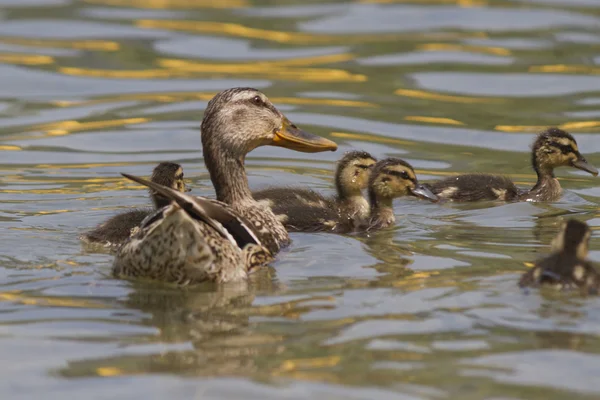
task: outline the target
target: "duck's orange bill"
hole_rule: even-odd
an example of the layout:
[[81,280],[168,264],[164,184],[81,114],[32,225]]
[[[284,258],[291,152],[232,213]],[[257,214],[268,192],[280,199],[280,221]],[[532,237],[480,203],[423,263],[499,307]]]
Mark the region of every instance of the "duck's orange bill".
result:
[[320,152],[329,150],[333,151],[337,150],[337,145],[335,142],[307,132],[302,130],[293,124],[286,118],[280,128],[275,131],[275,135],[271,144],[275,146],[284,147],[293,150],[303,152]]

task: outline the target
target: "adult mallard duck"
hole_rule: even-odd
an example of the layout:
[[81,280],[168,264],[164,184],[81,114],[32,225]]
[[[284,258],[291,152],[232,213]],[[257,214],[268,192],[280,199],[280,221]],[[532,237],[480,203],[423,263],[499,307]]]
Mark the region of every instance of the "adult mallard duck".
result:
[[337,194],[332,197],[326,197],[310,189],[285,187],[270,188],[253,192],[253,197],[272,209],[275,214],[289,230],[302,231],[328,230],[329,227],[321,226],[312,218],[306,218],[306,215],[298,212],[289,212],[293,210],[300,210],[304,207],[322,207],[333,213],[337,213],[341,218],[346,219],[349,227],[354,227],[358,221],[364,220],[369,214],[369,205],[362,192],[367,186],[371,169],[376,164],[376,159],[366,152],[362,151],[352,151],[345,154],[338,163],[335,174],[335,185]]
[[537,175],[537,181],[534,187],[525,191],[520,191],[509,178],[503,176],[483,174],[467,174],[446,178],[426,185],[437,195],[443,199],[462,202],[488,200],[517,201],[557,201],[562,196],[562,189],[559,182],[554,175],[554,169],[563,166],[569,166],[583,170],[595,176],[598,175],[598,170],[587,162],[578,149],[577,143],[573,136],[566,132],[557,128],[549,128],[538,135],[532,147],[532,165]]
[[[115,215],[92,230],[81,235],[80,238],[83,242],[90,244],[98,244],[108,247],[115,247],[120,245],[131,236],[133,230],[137,228],[146,217],[154,211],[168,205],[169,201],[165,198],[151,189],[149,192],[154,209],[138,209],[125,212]],[[153,169],[151,181],[183,192],[187,190],[183,179],[184,175],[181,165],[171,162],[162,162]]]
[[244,280],[254,268],[264,265],[272,259],[272,255],[261,243],[242,216],[233,211],[228,205],[215,200],[192,196],[132,175],[122,174],[127,178],[147,186],[173,202],[144,219],[138,231],[119,249],[113,265],[113,274],[118,277],[140,278],[148,278],[181,285],[194,284],[209,281],[222,283]]
[[558,289],[565,289],[578,288],[586,294],[597,294],[600,287],[600,276],[593,266],[587,259],[591,231],[587,224],[570,218],[562,227],[560,232],[552,243],[553,254],[537,262],[534,267],[523,275],[519,282],[519,287],[536,287],[542,285],[551,285]]
[[[419,183],[412,166],[404,161],[396,158],[389,158],[380,161],[375,164],[371,172],[368,184],[369,204],[369,211],[368,215],[352,224],[348,223],[348,217],[342,214],[336,209],[319,203],[313,204],[302,204],[286,210],[286,215],[291,216],[290,220],[304,221],[302,227],[306,231],[326,231],[338,233],[346,233],[354,231],[372,230],[384,228],[394,223],[395,219],[393,207],[393,199],[404,196],[413,196],[427,199],[433,201],[437,201],[437,197],[428,189]],[[300,231],[297,226],[285,225],[291,230]]]
[[[230,216],[227,220],[243,220],[255,237],[254,243],[239,240],[222,220],[207,210],[213,202],[204,199],[203,210],[193,213],[190,220],[188,206],[180,205],[186,212],[178,212],[174,206],[173,211],[161,213],[155,222],[152,216],[143,225],[148,228],[141,231],[119,249],[115,262],[115,272],[120,276],[141,276],[161,280],[168,280],[165,268],[169,269],[168,278],[186,282],[191,276],[190,268],[197,270],[215,269],[213,259],[219,264],[221,259],[240,260],[239,250],[246,244],[255,244],[273,254],[289,243],[289,236],[285,228],[269,208],[262,205],[252,198],[244,166],[246,154],[258,146],[269,145],[279,146],[305,152],[316,152],[337,149],[337,145],[332,141],[304,132],[290,122],[260,91],[250,88],[235,88],[220,92],[209,101],[201,126],[204,160],[215,188],[220,211],[216,215],[226,210]],[[169,257],[180,259],[188,254],[194,259],[191,264],[172,263],[185,270],[173,271],[168,262]],[[201,258],[193,243],[200,237],[205,237],[206,244],[203,248]],[[158,267],[152,260],[152,254],[162,257],[165,261]],[[184,236],[193,230],[198,230],[194,234],[195,240],[191,241]],[[239,247],[233,248],[227,234],[233,236]],[[176,246],[181,252],[171,251],[170,246]],[[224,227],[225,232],[219,232],[219,224]],[[176,245],[171,238],[174,234],[176,238]],[[202,202],[196,198],[195,203]]]

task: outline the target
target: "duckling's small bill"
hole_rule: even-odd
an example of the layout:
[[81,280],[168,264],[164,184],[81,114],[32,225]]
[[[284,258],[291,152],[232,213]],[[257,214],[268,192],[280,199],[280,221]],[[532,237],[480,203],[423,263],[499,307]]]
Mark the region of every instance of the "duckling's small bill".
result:
[[576,168],[587,172],[593,175],[593,176],[597,176],[598,174],[598,169],[593,166],[586,161],[585,158],[581,157],[574,161],[573,160],[572,166]]
[[272,144],[276,146],[284,147],[290,149],[303,152],[320,152],[329,150],[333,151],[337,150],[337,144],[332,141],[307,132],[299,128],[293,124],[286,118],[284,118],[282,126],[278,129],[276,129]]
[[437,202],[439,199],[431,190],[421,184],[417,184],[414,189],[410,189],[411,193],[415,196],[419,198],[426,199],[435,202]]

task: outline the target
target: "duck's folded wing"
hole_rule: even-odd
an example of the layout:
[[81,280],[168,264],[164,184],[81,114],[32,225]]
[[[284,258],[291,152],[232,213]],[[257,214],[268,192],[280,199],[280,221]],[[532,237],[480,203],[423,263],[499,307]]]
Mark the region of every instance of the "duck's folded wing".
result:
[[191,196],[173,189],[150,181],[140,177],[122,173],[124,177],[146,186],[154,190],[163,196],[175,202],[191,216],[207,224],[226,239],[233,238],[241,249],[247,244],[254,244],[261,245],[259,240],[242,217],[237,214],[227,205],[218,201],[200,197]]

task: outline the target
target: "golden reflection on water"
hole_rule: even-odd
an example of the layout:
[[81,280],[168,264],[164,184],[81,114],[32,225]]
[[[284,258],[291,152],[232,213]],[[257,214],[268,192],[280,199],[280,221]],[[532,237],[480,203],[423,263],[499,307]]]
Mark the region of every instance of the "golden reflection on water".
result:
[[466,104],[479,103],[496,103],[504,101],[503,99],[490,97],[480,97],[460,95],[448,95],[429,91],[408,89],[396,89],[393,94],[401,96],[426,100],[432,100],[448,102],[462,103]]
[[459,51],[473,53],[478,53],[495,55],[502,56],[509,56],[513,53],[506,48],[486,46],[480,46],[459,44],[439,43],[425,43],[417,46],[417,50],[434,51]]
[[53,57],[40,55],[11,54],[0,53],[0,63],[23,65],[45,65],[54,63]]
[[0,37],[0,43],[31,47],[52,48],[64,48],[80,50],[101,51],[107,51],[112,52],[120,49],[120,45],[118,42],[103,40],[66,40],[44,39]]
[[231,8],[241,8],[249,6],[251,4],[246,0],[83,0],[84,2],[92,4],[99,4],[111,6],[132,7],[136,8],[159,9],[183,9],[206,8],[224,9]]
[[[600,127],[600,120],[593,120],[591,121],[578,121],[568,122],[561,124],[557,125],[558,128],[569,131],[576,131],[581,130],[585,132],[590,129]],[[499,131],[506,132],[539,132],[549,127],[545,125],[497,125],[494,129]]]

